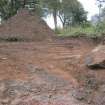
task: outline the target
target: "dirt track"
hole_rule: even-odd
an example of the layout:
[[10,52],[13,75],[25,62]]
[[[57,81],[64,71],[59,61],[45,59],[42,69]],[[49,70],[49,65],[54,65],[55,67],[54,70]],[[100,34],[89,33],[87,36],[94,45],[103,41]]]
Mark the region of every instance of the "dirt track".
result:
[[[99,76],[103,72],[99,73],[95,73],[92,71],[88,71],[83,62],[84,56],[95,46],[96,46],[91,40],[83,39],[69,39],[67,40],[57,40],[52,43],[42,42],[31,42],[27,43],[23,42],[19,43],[20,42],[14,43],[1,43],[0,46],[0,105],[86,105],[85,101],[78,101],[72,96],[75,89],[83,86],[84,84],[84,80],[86,75],[91,74]],[[84,77],[84,79],[80,79]]]

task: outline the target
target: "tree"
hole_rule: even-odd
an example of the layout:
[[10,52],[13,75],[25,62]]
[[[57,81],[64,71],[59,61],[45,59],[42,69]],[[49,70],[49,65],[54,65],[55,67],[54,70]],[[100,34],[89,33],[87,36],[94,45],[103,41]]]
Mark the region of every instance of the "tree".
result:
[[87,13],[84,9],[80,3],[81,2],[77,2],[77,7],[73,9],[75,10],[72,11],[73,13],[72,12],[73,16],[73,20],[72,24],[75,25],[75,24],[79,25],[85,22],[87,22]]
[[58,15],[63,25],[63,27],[64,27],[68,25],[80,24],[87,20],[87,14],[84,10],[84,9],[80,3],[81,2],[79,2],[76,0],[71,1],[73,0],[62,0],[61,4],[61,8]]
[[0,3],[0,11],[2,19],[5,20],[17,13],[18,7],[19,9],[19,4],[18,0],[1,0]]
[[105,2],[105,0],[96,0],[98,4],[99,12],[99,21],[101,21],[101,12],[103,5]]
[[[61,8],[59,12],[58,16],[60,19],[62,23],[63,27],[67,24],[71,22],[72,18],[72,10],[74,7],[73,8],[74,2],[75,0],[74,1],[70,0],[64,0],[66,1],[62,0],[61,4]],[[71,6],[71,4],[72,4],[72,5]]]
[[17,11],[21,8],[25,8],[26,6],[30,9],[32,10],[36,10],[37,11],[38,10],[37,14],[39,12],[40,6],[37,4],[39,4],[39,0],[0,0],[0,12],[2,20],[6,20],[17,13]]
[[56,30],[57,28],[57,16],[59,11],[61,7],[61,0],[43,0],[43,7],[46,8],[47,8],[47,12],[53,15],[54,22],[55,28]]

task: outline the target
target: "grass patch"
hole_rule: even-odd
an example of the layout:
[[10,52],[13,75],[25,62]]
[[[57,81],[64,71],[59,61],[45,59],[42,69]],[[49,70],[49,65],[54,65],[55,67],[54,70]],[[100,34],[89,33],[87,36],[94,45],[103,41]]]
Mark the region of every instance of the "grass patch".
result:
[[84,28],[80,26],[76,27],[70,27],[63,29],[59,29],[58,37],[59,36],[66,37],[70,37],[68,36],[73,37],[79,37],[81,36],[94,37],[92,38],[102,36],[102,33],[98,32],[97,32],[96,28],[92,26],[90,27],[86,27]]

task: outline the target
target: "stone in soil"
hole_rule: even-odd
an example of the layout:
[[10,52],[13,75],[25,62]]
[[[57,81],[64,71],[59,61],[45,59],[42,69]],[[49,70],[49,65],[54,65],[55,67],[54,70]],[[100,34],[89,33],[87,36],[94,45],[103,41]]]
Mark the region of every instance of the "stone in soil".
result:
[[89,68],[96,69],[105,69],[105,46],[104,45],[100,45],[94,49],[86,56],[85,61],[85,65],[89,67]]

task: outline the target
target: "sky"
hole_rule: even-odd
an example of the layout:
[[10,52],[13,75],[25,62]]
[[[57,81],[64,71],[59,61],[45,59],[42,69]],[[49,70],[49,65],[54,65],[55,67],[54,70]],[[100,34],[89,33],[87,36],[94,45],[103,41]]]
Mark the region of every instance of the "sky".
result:
[[[91,20],[91,17],[99,12],[98,6],[97,5],[96,0],[79,0],[77,1],[81,1],[79,2],[83,5],[84,9],[88,12],[88,20]],[[54,24],[52,16],[50,16],[46,19],[45,19],[48,25],[52,28],[54,28]],[[60,28],[62,26],[60,20],[58,18],[58,24]]]
[[88,13],[88,18],[90,21],[91,17],[92,16],[98,13],[99,10],[97,4],[96,0],[77,0],[81,2],[84,8]]

